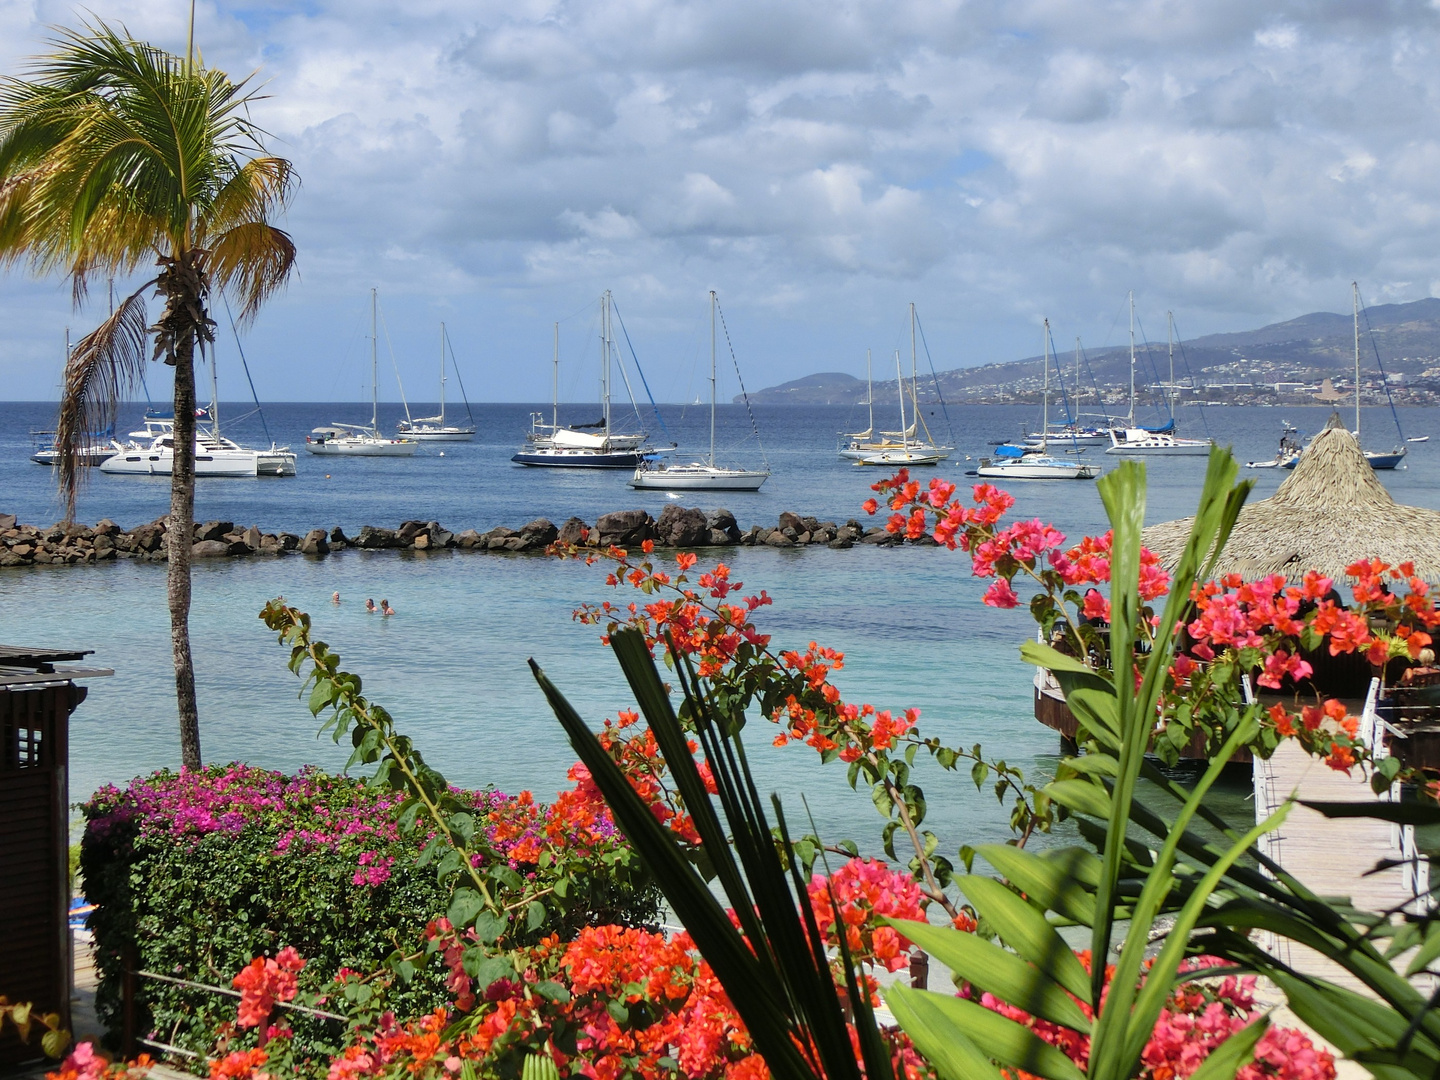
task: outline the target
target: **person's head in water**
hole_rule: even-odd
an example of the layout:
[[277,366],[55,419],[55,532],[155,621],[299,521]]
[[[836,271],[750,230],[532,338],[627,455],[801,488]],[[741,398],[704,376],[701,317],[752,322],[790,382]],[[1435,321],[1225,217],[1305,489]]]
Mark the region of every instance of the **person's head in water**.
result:
[[367,612],[373,612],[377,609],[374,600],[368,597],[365,605]]

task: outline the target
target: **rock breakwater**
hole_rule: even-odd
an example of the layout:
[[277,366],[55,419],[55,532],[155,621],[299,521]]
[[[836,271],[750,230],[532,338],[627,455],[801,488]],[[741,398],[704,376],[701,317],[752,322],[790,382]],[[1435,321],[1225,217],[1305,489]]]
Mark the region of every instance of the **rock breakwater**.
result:
[[[322,556],[348,549],[412,551],[453,550],[499,554],[541,554],[553,543],[598,547],[637,547],[648,539],[658,547],[687,548],[742,546],[850,548],[856,544],[895,546],[905,541],[881,528],[851,519],[841,524],[785,511],[774,526],[754,525],[742,531],[732,512],[667,505],[656,519],[643,510],[621,510],[602,515],[592,525],[575,516],[558,525],[543,517],[514,528],[498,526],[482,532],[473,528],[455,532],[434,521],[405,520],[396,529],[365,524],[351,537],[339,526],[300,533],[262,533],[256,525],[245,527],[224,520],[195,523],[192,558]],[[0,514],[0,568],[53,564],[86,564],[125,559],[164,561],[168,556],[165,517],[127,530],[107,518],[93,525],[59,523],[46,527],[19,523],[13,514]],[[934,546],[929,536],[908,543]]]

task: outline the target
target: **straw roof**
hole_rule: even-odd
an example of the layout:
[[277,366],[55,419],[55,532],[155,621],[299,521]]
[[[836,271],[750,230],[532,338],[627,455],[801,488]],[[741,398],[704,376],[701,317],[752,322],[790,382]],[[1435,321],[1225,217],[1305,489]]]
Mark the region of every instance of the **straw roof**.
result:
[[[1272,497],[1245,505],[1215,568],[1218,575],[1237,573],[1249,579],[1280,572],[1295,581],[1312,569],[1336,580],[1344,580],[1346,566],[1372,556],[1394,565],[1407,560],[1414,562],[1417,574],[1429,582],[1440,582],[1440,512],[1396,503],[1374,475],[1357,442],[1336,414],[1305,450],[1293,472]],[[1193,522],[1193,517],[1151,526],[1144,531],[1143,542],[1171,570],[1178,562]]]

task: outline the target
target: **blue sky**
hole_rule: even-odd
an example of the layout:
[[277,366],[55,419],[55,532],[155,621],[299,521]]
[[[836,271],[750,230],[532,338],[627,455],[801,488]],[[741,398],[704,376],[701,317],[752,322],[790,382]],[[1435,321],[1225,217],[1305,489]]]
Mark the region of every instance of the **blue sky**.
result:
[[[746,382],[754,388],[828,369],[863,375],[865,352],[907,347],[906,303],[917,302],[937,367],[958,367],[1037,354],[1045,315],[1060,342],[1120,343],[1126,290],[1134,289],[1146,328],[1162,335],[1167,308],[1186,337],[1346,307],[1352,278],[1372,303],[1414,300],[1440,291],[1440,69],[1435,6],[1406,0],[1205,0],[897,0],[863,4],[818,0],[448,0],[199,3],[196,35],[207,63],[266,83],[256,114],[304,180],[286,220],[301,249],[297,276],[245,339],[262,398],[345,399],[365,394],[367,290],[378,287],[391,342],[412,398],[432,395],[439,322],[445,320],[474,400],[548,400],[553,322],[561,323],[562,396],[584,400],[594,391],[594,298],[611,288],[657,397],[693,398],[707,360],[706,290],[718,290]],[[78,335],[92,326],[100,309],[73,310],[64,282],[0,274],[0,399],[53,398],[67,325]],[[179,0],[94,0],[84,9],[48,0],[0,0],[0,70],[14,75],[45,43],[48,25],[77,23],[85,9],[164,46],[183,50],[187,7]]]

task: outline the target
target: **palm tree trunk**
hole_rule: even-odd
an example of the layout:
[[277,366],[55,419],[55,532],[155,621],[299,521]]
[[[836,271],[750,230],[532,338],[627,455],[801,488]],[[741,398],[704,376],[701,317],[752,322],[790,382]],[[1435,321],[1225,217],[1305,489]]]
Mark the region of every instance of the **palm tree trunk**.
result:
[[191,570],[194,523],[194,456],[195,412],[194,333],[183,334],[177,344],[174,383],[174,437],[170,518],[167,530],[168,550],[167,592],[180,731],[182,765],[190,770],[202,767],[195,683],[188,624],[191,601]]

